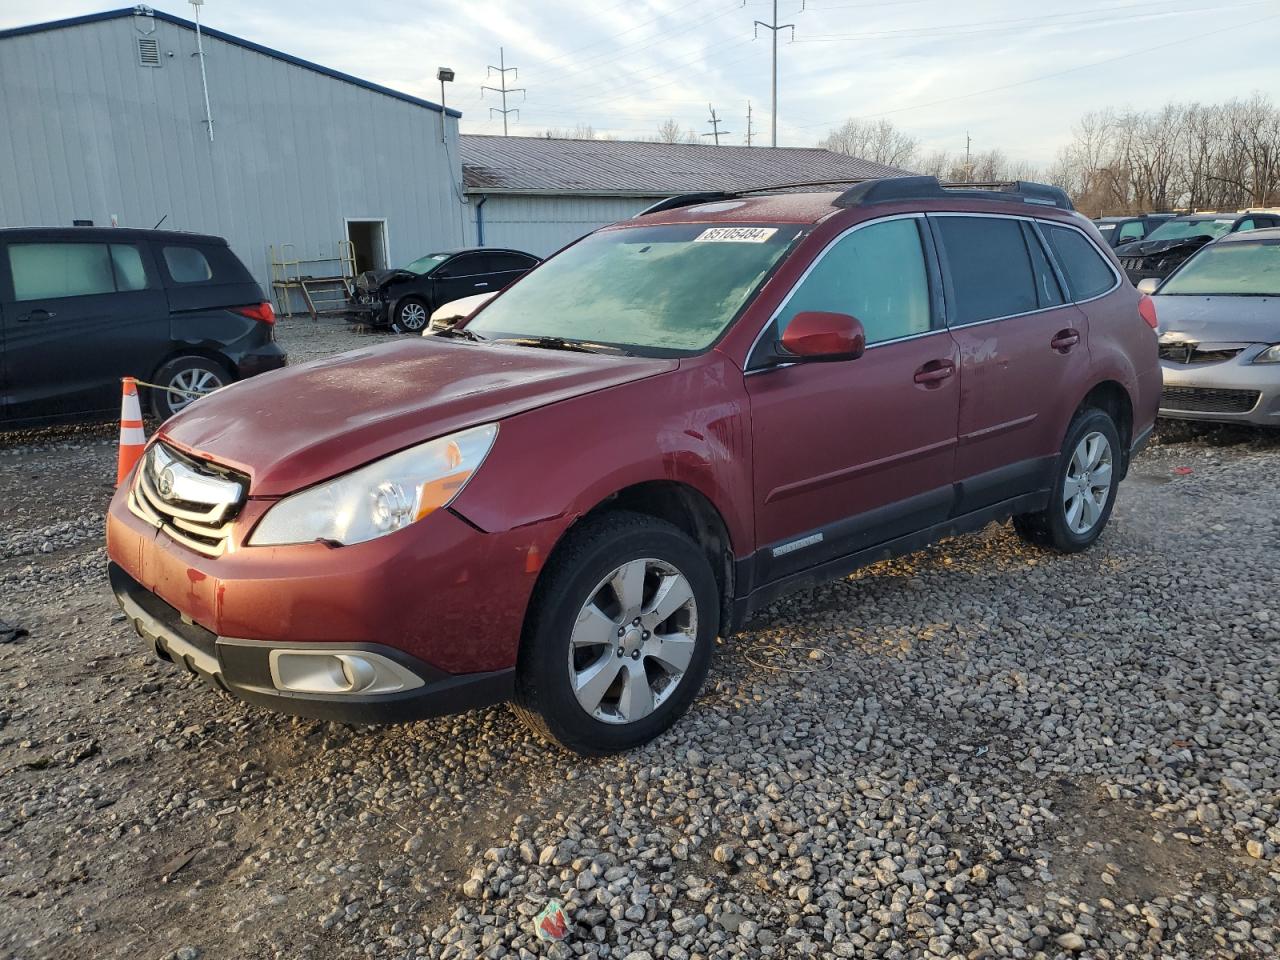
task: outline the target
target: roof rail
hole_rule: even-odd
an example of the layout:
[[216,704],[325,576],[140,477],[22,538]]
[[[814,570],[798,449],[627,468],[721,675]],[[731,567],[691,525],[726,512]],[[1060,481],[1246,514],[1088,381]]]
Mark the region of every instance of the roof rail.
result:
[[632,219],[651,214],[697,204],[719,201],[733,198],[734,194],[723,191],[710,191],[684,194],[663,198],[633,215]]
[[984,183],[945,184],[931,176],[872,179],[853,186],[833,202],[838,207],[852,207],[908,200],[961,198],[970,199],[989,199],[1052,206],[1067,210],[1074,210],[1074,206],[1065,191],[1058,187],[1023,181]]

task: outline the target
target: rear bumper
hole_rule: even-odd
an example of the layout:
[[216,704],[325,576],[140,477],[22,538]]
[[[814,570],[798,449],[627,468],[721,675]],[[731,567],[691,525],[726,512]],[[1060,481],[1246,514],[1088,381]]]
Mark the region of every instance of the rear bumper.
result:
[[287,366],[287,354],[276,342],[272,341],[243,354],[235,359],[238,376],[244,379]]
[[148,642],[159,657],[181,665],[214,686],[250,703],[295,715],[349,723],[393,723],[459,712],[508,700],[514,690],[514,669],[462,675],[448,674],[400,650],[380,644],[362,643],[346,645],[343,649],[392,662],[418,681],[412,689],[382,694],[320,694],[289,692],[277,687],[272,666],[272,652],[327,652],[334,644],[276,643],[221,637],[183,617],[178,610],[147,590],[115,562],[109,564],[109,580],[117,601],[141,637]]

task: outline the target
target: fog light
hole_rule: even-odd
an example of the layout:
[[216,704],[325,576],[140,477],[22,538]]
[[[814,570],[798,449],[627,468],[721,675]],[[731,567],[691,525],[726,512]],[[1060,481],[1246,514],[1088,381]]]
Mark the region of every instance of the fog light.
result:
[[293,649],[275,649],[270,652],[269,662],[272,681],[278,690],[288,693],[317,696],[367,695],[396,693],[423,685],[422,679],[393,660],[379,654],[359,650]]

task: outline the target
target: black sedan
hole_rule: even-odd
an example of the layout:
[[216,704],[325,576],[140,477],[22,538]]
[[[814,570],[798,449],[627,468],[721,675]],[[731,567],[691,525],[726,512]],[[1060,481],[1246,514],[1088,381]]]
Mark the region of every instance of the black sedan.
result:
[[540,263],[540,258],[520,251],[486,247],[436,252],[419,258],[401,268],[363,272],[357,277],[352,313],[358,318],[377,325],[389,324],[396,332],[421,333],[426,327],[433,311],[451,301],[476,294],[500,290]]

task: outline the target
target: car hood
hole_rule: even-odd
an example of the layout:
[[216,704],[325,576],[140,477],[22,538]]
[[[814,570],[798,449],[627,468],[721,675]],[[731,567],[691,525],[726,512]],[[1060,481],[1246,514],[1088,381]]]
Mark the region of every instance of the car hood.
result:
[[1171,340],[1188,340],[1200,343],[1280,343],[1280,297],[1168,295],[1154,297],[1158,323],[1157,330],[1161,337]]
[[242,381],[202,398],[161,426],[159,437],[194,455],[226,465],[250,476],[250,496],[276,497],[332,477],[409,446],[477,424],[497,421],[538,407],[677,369],[675,360],[624,357],[432,338],[405,340],[322,359]]
[[1147,257],[1179,250],[1192,251],[1210,242],[1210,238],[1201,236],[1152,241],[1148,240],[1131,241],[1114,248],[1118,257]]
[[356,286],[359,290],[371,292],[379,289],[394,281],[417,279],[419,275],[400,268],[363,271],[357,278]]

